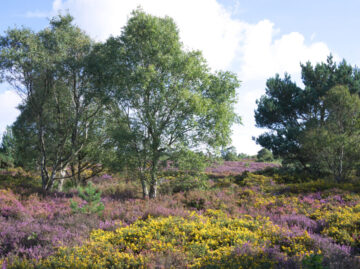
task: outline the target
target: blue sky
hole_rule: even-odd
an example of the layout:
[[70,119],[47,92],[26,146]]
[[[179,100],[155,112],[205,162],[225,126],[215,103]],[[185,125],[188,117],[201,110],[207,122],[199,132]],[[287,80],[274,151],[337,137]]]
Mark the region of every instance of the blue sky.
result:
[[[27,1],[14,0],[10,1],[1,1],[0,18],[0,33],[11,27],[24,25],[36,31],[46,27],[50,18],[61,10],[68,10],[75,18],[75,23],[87,32],[94,40],[103,41],[110,35],[118,35],[131,10],[141,5],[146,12],[159,16],[170,15],[178,25],[184,46],[188,49],[198,49],[202,51],[212,69],[230,70],[238,75],[243,84],[238,90],[238,103],[235,110],[243,117],[243,125],[233,127],[233,144],[239,152],[254,154],[260,149],[250,138],[264,131],[254,126],[253,112],[256,107],[255,102],[264,92],[266,79],[277,73],[283,74],[286,70],[300,84],[300,62],[310,61],[314,63],[324,61],[329,53],[333,54],[336,60],[345,59],[353,65],[360,65],[360,39],[358,28],[360,24],[360,1],[316,0],[309,1],[281,0],[143,0],[37,0]],[[14,121],[18,113],[15,107],[21,100],[7,84],[0,84],[0,135],[6,127]]]
[[270,20],[279,28],[282,33],[287,33],[295,31],[303,34],[310,43],[311,36],[315,34],[315,40],[320,40],[324,42],[339,53],[340,53],[342,58],[353,60],[360,63],[360,55],[359,42],[358,27],[360,24],[360,18],[359,14],[360,6],[360,1],[354,0],[304,0],[300,1],[290,0],[256,0],[238,1],[228,0],[223,2],[227,5],[232,5],[237,2],[242,7],[236,16],[248,22],[254,23],[265,18]]

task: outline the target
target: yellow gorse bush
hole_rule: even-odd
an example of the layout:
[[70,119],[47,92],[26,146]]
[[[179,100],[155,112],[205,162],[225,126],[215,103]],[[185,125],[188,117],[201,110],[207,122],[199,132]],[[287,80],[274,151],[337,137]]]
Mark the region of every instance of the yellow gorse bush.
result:
[[342,206],[335,208],[331,208],[331,210],[318,210],[312,214],[312,218],[319,220],[324,220],[327,224],[322,233],[331,237],[337,242],[343,244],[356,246],[360,246],[360,233],[359,229],[360,225],[360,204],[359,204],[352,207],[348,206]]
[[[221,267],[224,260],[233,265],[231,261],[240,268],[256,267],[258,263],[272,264],[272,260],[268,260],[264,254],[256,258],[256,253],[261,253],[264,246],[279,245],[284,255],[293,256],[301,256],[313,254],[312,238],[306,233],[296,237],[284,236],[290,232],[274,224],[267,217],[252,217],[246,214],[240,218],[231,218],[219,210],[208,210],[202,215],[192,212],[188,218],[175,217],[149,218],[137,221],[131,225],[113,231],[95,230],[91,233],[89,241],[80,247],[68,248],[60,248],[56,254],[38,262],[32,261],[21,261],[15,262],[9,267],[26,268],[34,267],[39,268],[146,268],[151,256],[157,253],[180,253],[185,254],[189,268],[196,268],[217,264]],[[230,258],[236,247],[240,247],[245,244],[250,245],[254,253],[248,255],[244,253]]]

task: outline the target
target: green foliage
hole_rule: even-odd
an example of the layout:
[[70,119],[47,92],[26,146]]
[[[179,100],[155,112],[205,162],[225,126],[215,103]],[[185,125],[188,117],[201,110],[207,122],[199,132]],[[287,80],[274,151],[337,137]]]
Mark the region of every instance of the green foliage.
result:
[[81,199],[85,202],[85,204],[81,206],[76,202],[72,200],[71,199],[71,204],[70,206],[74,214],[75,213],[82,213],[89,214],[96,213],[100,215],[101,215],[104,209],[104,205],[101,201],[101,192],[96,189],[89,181],[88,184],[85,188],[79,187],[78,188],[78,194]]
[[[338,85],[343,85],[349,88],[351,94],[360,94],[360,73],[358,69],[352,67],[343,60],[339,65],[333,62],[331,55],[325,63],[318,64],[314,66],[309,62],[301,66],[302,72],[302,78],[305,88],[303,89],[299,87],[293,82],[287,73],[283,79],[278,75],[269,79],[266,84],[266,94],[261,97],[257,102],[258,106],[255,112],[256,126],[268,128],[270,131],[261,135],[256,139],[257,143],[273,152],[277,156],[283,158],[285,162],[290,163],[296,162],[309,169],[310,160],[309,155],[301,151],[302,144],[301,139],[303,133],[307,128],[310,122],[316,122],[316,126],[321,126],[325,121],[327,117],[325,104],[323,98],[329,90]],[[315,170],[318,167],[310,167]]]
[[257,154],[257,161],[260,162],[269,162],[274,161],[274,158],[272,152],[267,149],[264,148],[260,150]]
[[[239,82],[235,74],[221,71],[211,73],[200,52],[184,50],[176,24],[170,17],[160,18],[149,15],[138,9],[132,14],[120,37],[110,37],[105,44],[96,44],[77,27],[72,24],[73,17],[60,15],[51,19],[49,27],[37,32],[25,28],[8,30],[0,39],[0,79],[9,83],[24,96],[24,101],[19,108],[21,112],[12,129],[16,142],[17,162],[24,167],[30,168],[39,167],[42,179],[42,186],[45,191],[50,190],[56,181],[70,178],[75,185],[84,184],[87,179],[100,171],[102,162],[113,168],[116,161],[119,170],[126,168],[134,171],[135,177],[141,179],[144,196],[156,197],[157,175],[160,162],[175,155],[179,156],[177,165],[186,171],[204,166],[204,156],[194,152],[207,145],[210,153],[230,143],[231,125],[240,122],[240,118],[235,114],[236,92]],[[12,156],[1,153],[2,163],[11,161]]]
[[0,168],[3,168],[10,167],[14,166],[15,160],[15,140],[13,136],[12,129],[11,127],[7,126],[6,130],[3,135],[1,142],[0,151]]
[[205,154],[201,152],[197,152],[190,150],[186,148],[180,148],[180,150],[171,154],[170,158],[165,161],[167,164],[169,160],[170,162],[171,168],[175,168],[182,172],[180,173],[185,173],[198,174],[199,172],[203,172],[208,164],[209,159]]
[[99,113],[101,106],[101,91],[96,91],[88,69],[88,58],[92,48],[92,40],[78,28],[72,24],[72,17],[68,15],[63,16],[59,15],[51,19],[48,27],[36,33],[27,28],[9,29],[0,39],[0,78],[12,85],[25,98],[19,109],[21,113],[13,127],[13,134],[15,138],[18,163],[26,167],[40,167],[44,190],[49,190],[56,179],[59,179],[62,170],[67,166],[71,166],[71,176],[81,181],[81,172],[89,168],[90,164],[98,161],[101,154],[101,144],[104,137],[102,130],[102,122]]
[[302,261],[302,263],[305,269],[324,269],[327,268],[322,265],[323,261],[323,256],[318,254],[312,254],[312,255],[304,257]]
[[148,195],[147,187],[149,187],[149,197],[156,197],[157,175],[160,162],[182,149],[195,149],[205,144],[214,149],[230,143],[231,125],[239,121],[239,117],[235,114],[233,106],[236,101],[236,88],[240,85],[236,75],[229,72],[210,73],[205,61],[199,51],[185,51],[180,40],[179,33],[176,25],[170,17],[161,18],[152,16],[140,10],[135,10],[123,30],[121,36],[109,38],[104,45],[98,47],[95,56],[103,64],[97,83],[103,86],[114,103],[110,106],[112,115],[110,132],[113,136],[113,142],[116,146],[118,159],[126,164],[131,166],[139,172],[142,183],[144,196]]
[[222,150],[221,153],[222,158],[226,161],[237,161],[239,160],[238,156],[236,152],[236,148],[233,146],[229,147],[228,147]]
[[1,188],[6,189],[10,189],[17,192],[24,196],[27,196],[31,194],[38,193],[41,191],[41,180],[37,177],[19,167],[15,168],[9,168],[0,170],[0,182]]
[[349,178],[351,171],[358,167],[360,163],[360,99],[358,94],[350,94],[349,89],[343,86],[336,86],[326,93],[323,99],[323,106],[325,110],[326,117],[320,126],[317,121],[309,121],[306,130],[301,139],[302,148],[301,151],[304,156],[306,155],[311,162],[324,172],[332,174],[337,181],[343,181]]

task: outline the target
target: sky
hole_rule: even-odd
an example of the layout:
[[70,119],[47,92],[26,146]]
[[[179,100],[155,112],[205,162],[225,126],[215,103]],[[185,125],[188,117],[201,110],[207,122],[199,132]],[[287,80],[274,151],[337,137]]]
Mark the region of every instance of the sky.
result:
[[[265,92],[267,79],[278,73],[282,76],[286,71],[301,86],[300,63],[311,62],[315,64],[326,60],[327,56],[331,53],[337,62],[343,59],[355,66],[360,65],[360,35],[358,34],[360,1],[356,0],[305,0],[301,1],[291,0],[34,0],[30,1],[22,0],[0,0],[0,32],[2,36],[8,28],[25,26],[37,31],[46,27],[51,17],[60,13],[69,12],[74,18],[76,24],[97,41],[104,41],[111,35],[115,36],[119,35],[131,12],[140,5],[145,12],[158,16],[170,16],[177,22],[184,48],[188,50],[201,50],[213,72],[219,70],[233,71],[239,78],[241,85],[237,90],[237,103],[234,110],[242,117],[242,125],[233,126],[232,142],[238,153],[256,154],[260,148],[252,139],[266,130],[255,127],[254,113],[256,102]],[[9,85],[2,83],[0,87],[0,137],[7,125],[11,125],[18,115],[17,106],[22,100]]]

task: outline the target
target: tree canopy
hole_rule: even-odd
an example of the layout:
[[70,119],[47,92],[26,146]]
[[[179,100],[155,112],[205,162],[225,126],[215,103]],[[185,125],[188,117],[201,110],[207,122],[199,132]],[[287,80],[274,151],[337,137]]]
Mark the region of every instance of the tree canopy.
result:
[[270,130],[256,138],[257,143],[273,152],[274,154],[283,158],[285,162],[300,163],[303,167],[309,167],[310,158],[309,154],[305,154],[301,149],[302,145],[301,138],[303,134],[309,127],[310,121],[312,126],[321,126],[325,123],[327,115],[326,103],[324,101],[324,96],[334,87],[338,85],[346,86],[351,94],[360,94],[360,74],[359,70],[346,63],[344,59],[339,65],[334,62],[332,56],[329,56],[326,63],[321,63],[314,66],[309,62],[301,65],[302,76],[302,80],[305,87],[301,88],[292,81],[290,75],[286,74],[283,79],[278,75],[267,80],[266,87],[266,93],[257,102],[257,108],[255,111],[255,119],[258,127],[266,128]]
[[211,72],[200,52],[184,50],[176,24],[171,18],[151,16],[139,9],[132,13],[120,36],[110,38],[104,43],[95,43],[77,27],[73,25],[71,15],[60,15],[51,19],[49,27],[36,33],[26,28],[8,30],[0,40],[0,70],[1,78],[14,86],[23,97],[23,102],[19,107],[21,113],[11,128],[15,144],[16,160],[19,165],[40,169],[43,189],[48,191],[58,179],[61,187],[64,178],[70,178],[76,184],[84,184],[87,177],[83,172],[89,170],[96,173],[105,165],[120,169],[125,166],[132,171],[141,179],[144,197],[156,197],[157,176],[160,163],[181,155],[181,166],[190,167],[185,159],[200,162],[205,159],[204,150],[215,152],[229,144],[232,124],[241,122],[235,113],[236,89],[240,84],[235,74],[223,71]]
[[327,92],[323,99],[323,104],[325,111],[324,122],[320,125],[311,121],[307,122],[307,127],[300,140],[301,144],[300,150],[303,155],[307,156],[311,163],[319,169],[332,174],[337,181],[342,181],[346,179],[354,168],[358,168],[360,161],[360,99],[357,93],[351,95],[349,89],[345,86],[335,86]]
[[132,15],[119,37],[112,37],[103,45],[98,47],[95,57],[101,59],[102,67],[94,72],[99,74],[98,86],[105,87],[108,95],[114,102],[109,106],[113,114],[112,129],[114,141],[117,145],[117,153],[135,166],[137,170],[143,173],[148,172],[149,180],[142,174],[143,193],[146,197],[148,193],[147,186],[149,186],[149,197],[156,197],[157,172],[160,161],[184,148],[198,149],[205,145],[216,148],[230,143],[231,125],[239,120],[233,109],[236,99],[235,91],[239,84],[237,77],[229,72],[221,72],[211,73],[199,51],[185,51],[180,40],[178,30],[173,20],[169,17],[161,18],[149,15],[138,9]]
[[[99,140],[94,144],[94,137],[99,137],[100,130],[98,121],[101,105],[98,101],[99,97],[92,86],[91,80],[87,71],[87,60],[92,48],[92,40],[78,28],[72,24],[72,19],[70,15],[53,17],[50,22],[50,26],[37,33],[25,28],[8,30],[0,40],[0,67],[1,77],[16,88],[23,97],[23,102],[19,108],[21,113],[13,127],[13,133],[21,154],[21,163],[34,167],[39,166],[41,171],[43,190],[49,190],[56,179],[68,177],[81,180],[81,172],[96,162],[91,156],[91,147],[99,146]],[[100,156],[98,152],[94,156]],[[72,169],[64,169],[70,166]]]

